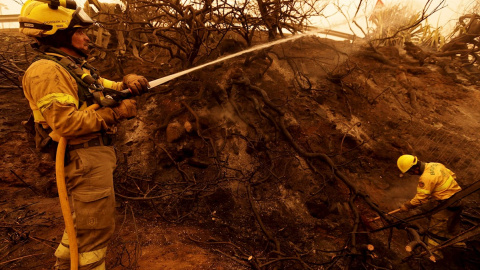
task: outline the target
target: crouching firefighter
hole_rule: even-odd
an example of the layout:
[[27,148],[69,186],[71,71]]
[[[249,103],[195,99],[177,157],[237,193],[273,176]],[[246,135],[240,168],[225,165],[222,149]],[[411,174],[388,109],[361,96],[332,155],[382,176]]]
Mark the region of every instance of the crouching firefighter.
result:
[[[449,169],[440,163],[429,163],[418,160],[417,156],[409,155],[401,155],[397,161],[397,166],[401,172],[420,176],[418,180],[417,192],[414,198],[404,203],[400,209],[403,212],[409,211],[433,199],[435,207],[462,190],[456,180],[456,175]],[[461,201],[457,201],[450,206],[432,215],[430,218],[428,230],[429,237],[427,243],[430,247],[434,247],[454,236],[460,232],[460,217],[463,207]],[[438,259],[443,259],[443,254],[439,251],[433,252]],[[465,247],[465,243],[461,242],[453,245],[457,247]]]
[[[113,172],[116,166],[116,157],[113,147],[109,145],[109,134],[115,133],[115,126],[123,119],[136,116],[136,103],[133,99],[113,100],[111,96],[103,94],[106,89],[110,91],[128,89],[134,95],[139,95],[148,90],[148,82],[144,77],[133,74],[126,75],[122,82],[114,82],[100,77],[95,69],[85,61],[90,40],[85,33],[85,29],[93,24],[92,19],[72,0],[27,0],[23,6],[19,17],[20,32],[35,39],[34,46],[39,54],[25,73],[22,83],[25,95],[33,112],[35,126],[37,147],[44,151],[55,151],[56,142],[63,136],[68,142],[67,148],[68,156],[65,160],[65,180],[72,209],[78,247],[78,269],[105,269],[105,257],[108,243],[114,231],[114,209],[115,204],[113,180]],[[68,237],[65,232],[55,254],[57,258],[55,269],[70,269],[70,254]],[[93,103],[105,105],[97,110],[84,110]]]

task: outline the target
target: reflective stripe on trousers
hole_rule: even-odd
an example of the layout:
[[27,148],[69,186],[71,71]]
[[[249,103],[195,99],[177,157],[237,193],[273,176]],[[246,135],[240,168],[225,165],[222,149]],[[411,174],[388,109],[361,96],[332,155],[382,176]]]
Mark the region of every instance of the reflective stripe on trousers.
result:
[[[107,247],[92,251],[87,252],[79,253],[79,269],[87,269],[102,270],[106,269],[105,266],[105,258]],[[65,265],[66,269],[70,269],[70,251],[68,246],[69,242],[68,240],[68,236],[66,232],[64,232],[61,242],[56,251],[55,256],[60,260],[56,263],[58,264],[58,269],[64,269],[60,265]]]

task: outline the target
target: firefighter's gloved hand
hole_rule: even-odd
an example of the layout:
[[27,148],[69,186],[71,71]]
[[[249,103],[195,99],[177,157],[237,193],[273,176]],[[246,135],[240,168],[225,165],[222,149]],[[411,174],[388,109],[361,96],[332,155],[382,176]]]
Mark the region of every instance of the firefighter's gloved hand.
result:
[[409,201],[405,203],[400,207],[400,212],[407,212],[414,208],[412,204]]
[[400,208],[400,212],[407,212],[411,209],[408,208],[404,205],[403,204]]
[[128,119],[136,116],[136,101],[132,99],[126,99],[121,101],[121,103],[117,106],[113,108],[112,108],[115,113],[115,118],[118,122],[119,121],[123,119]]
[[116,119],[116,113],[109,107],[103,107],[95,111],[105,122],[108,126],[116,125],[118,122]]
[[142,76],[134,74],[127,74],[123,79],[123,83],[125,87],[129,88],[132,92],[133,95],[136,96],[140,95],[148,91],[149,87],[149,84],[146,78]]

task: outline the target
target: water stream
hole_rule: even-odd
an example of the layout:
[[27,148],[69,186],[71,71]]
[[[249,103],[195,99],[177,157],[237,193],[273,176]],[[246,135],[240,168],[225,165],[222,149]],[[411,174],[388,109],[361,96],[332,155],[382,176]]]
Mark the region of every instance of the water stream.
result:
[[176,73],[154,80],[149,83],[151,88],[158,86],[174,79],[184,75],[214,64],[219,63],[238,56],[255,51],[270,47],[279,44],[298,39],[305,36],[316,35],[320,33],[325,33],[327,32],[323,29],[319,30],[311,31],[305,33],[294,35],[290,37],[269,42],[264,44],[260,44],[236,53],[222,57],[210,62]]

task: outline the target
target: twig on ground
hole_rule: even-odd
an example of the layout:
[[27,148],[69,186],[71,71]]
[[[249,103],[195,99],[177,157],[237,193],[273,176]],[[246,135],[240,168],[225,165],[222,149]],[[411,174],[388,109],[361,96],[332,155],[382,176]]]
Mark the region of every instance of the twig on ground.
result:
[[17,179],[18,179],[23,183],[31,190],[36,194],[34,195],[39,195],[39,194],[35,189],[33,186],[26,182],[12,170],[9,171],[17,177]]
[[9,263],[20,260],[25,259],[31,257],[44,255],[47,253],[40,253],[36,254],[33,254],[24,256],[9,260],[4,262],[0,262],[0,265],[8,264]]

